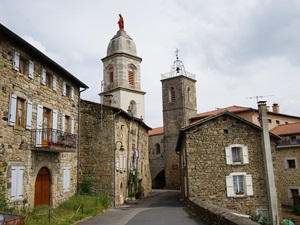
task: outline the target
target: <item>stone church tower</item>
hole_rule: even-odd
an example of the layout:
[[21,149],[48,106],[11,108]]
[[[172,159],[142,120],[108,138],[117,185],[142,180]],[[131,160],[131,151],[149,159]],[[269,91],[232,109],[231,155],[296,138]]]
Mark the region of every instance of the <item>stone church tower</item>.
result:
[[103,80],[101,84],[101,91],[100,95],[101,99],[101,103],[117,107],[129,112],[132,116],[144,119],[145,118],[144,99],[145,92],[141,90],[140,64],[142,60],[137,54],[136,47],[134,42],[124,29],[124,23],[122,18],[121,24],[119,20],[119,30],[116,34],[110,41],[108,45],[106,58],[105,56],[102,60],[103,64]]
[[180,189],[179,162],[179,158],[175,151],[175,149],[180,128],[189,124],[189,118],[197,115],[196,92],[196,84],[195,75],[191,74],[186,71],[182,62],[178,58],[178,49],[176,52],[176,59],[174,62],[170,72],[166,74],[163,74],[161,79],[162,85],[163,113],[163,121],[164,131],[163,142],[165,154],[164,158],[165,160],[165,170],[166,188],[175,189]]

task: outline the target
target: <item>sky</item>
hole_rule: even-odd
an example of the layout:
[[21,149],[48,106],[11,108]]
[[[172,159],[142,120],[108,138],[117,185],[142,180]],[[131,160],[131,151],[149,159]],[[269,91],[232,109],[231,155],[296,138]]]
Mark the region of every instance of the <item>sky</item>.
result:
[[30,43],[70,72],[90,88],[82,94],[82,98],[91,101],[100,102],[101,82],[103,78],[102,58],[106,56],[107,47],[109,42],[119,29],[117,22],[119,13],[123,15],[125,26],[124,30],[135,42],[138,56],[142,58],[141,69],[142,90],[146,92],[145,99],[146,124],[152,128],[162,126],[162,105],[161,74],[170,72],[171,66],[176,59],[175,50],[179,48],[179,57],[188,72],[196,75],[197,84],[197,109],[198,113],[234,105],[257,108],[257,99],[266,101],[270,106],[275,102],[279,104],[281,113],[300,117],[300,0],[246,0],[154,0],[148,1],[132,0],[30,0],[0,0],[0,23]]

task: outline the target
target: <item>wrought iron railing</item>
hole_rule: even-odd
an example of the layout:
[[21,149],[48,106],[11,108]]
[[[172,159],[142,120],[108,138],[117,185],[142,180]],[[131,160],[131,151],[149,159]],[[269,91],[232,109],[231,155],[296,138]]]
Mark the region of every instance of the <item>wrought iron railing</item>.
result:
[[31,133],[31,147],[36,148],[43,148],[64,149],[76,149],[76,136],[77,135],[55,129],[50,128],[46,129],[40,129],[32,130]]
[[278,146],[282,146],[293,145],[300,145],[300,139],[282,139],[278,144]]

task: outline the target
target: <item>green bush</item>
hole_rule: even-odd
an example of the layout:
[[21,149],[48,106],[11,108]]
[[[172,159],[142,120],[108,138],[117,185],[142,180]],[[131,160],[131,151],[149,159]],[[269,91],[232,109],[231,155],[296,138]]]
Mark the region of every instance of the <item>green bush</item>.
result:
[[80,189],[80,194],[91,194],[92,190],[91,192],[92,186],[92,178],[89,176],[84,176],[82,180],[81,186]]

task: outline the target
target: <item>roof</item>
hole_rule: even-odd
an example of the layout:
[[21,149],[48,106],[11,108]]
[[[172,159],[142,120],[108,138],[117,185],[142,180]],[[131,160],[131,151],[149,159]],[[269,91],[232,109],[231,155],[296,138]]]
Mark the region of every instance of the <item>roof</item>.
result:
[[155,128],[151,129],[153,130],[149,130],[148,134],[149,136],[160,135],[164,133],[164,128],[162,127],[159,127]]
[[134,117],[129,114],[120,108],[109,105],[101,104],[102,103],[97,103],[92,101],[86,100],[81,99],[81,101],[87,103],[87,104],[91,104],[95,105],[100,106],[102,105],[103,107],[108,108],[114,111],[115,113],[120,112],[121,115],[131,120],[137,121],[139,123],[143,126],[144,126],[145,129],[149,131],[150,130],[152,130],[152,128],[145,124],[143,120],[136,117]]
[[[202,125],[203,124],[209,121],[226,114],[239,120],[257,129],[261,130],[263,129],[259,126],[233,113],[225,110],[226,111],[221,111],[218,113],[198,120],[194,122],[187,126],[181,128],[179,134],[175,150],[176,150],[177,153],[180,147],[180,144],[184,136],[185,132],[186,131],[196,126]],[[269,131],[270,135],[279,140],[281,137]]]
[[72,81],[81,87],[86,88],[88,88],[88,86],[78,79],[72,74],[65,69],[50,58],[41,52],[23,39],[10,30],[0,23],[0,33],[2,37],[6,36],[10,41],[15,43],[17,44],[37,58],[42,62],[54,68],[66,78]]
[[300,122],[296,122],[296,123],[285,124],[279,125],[272,129],[271,132],[272,132],[277,135],[281,136],[295,134],[300,134]]

